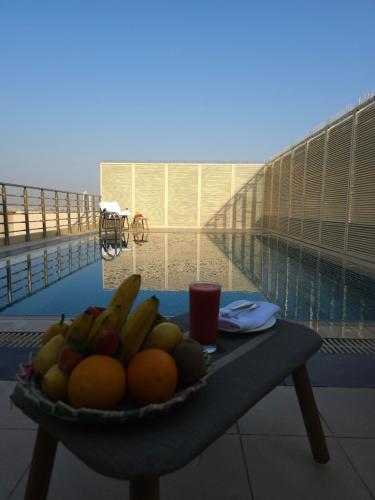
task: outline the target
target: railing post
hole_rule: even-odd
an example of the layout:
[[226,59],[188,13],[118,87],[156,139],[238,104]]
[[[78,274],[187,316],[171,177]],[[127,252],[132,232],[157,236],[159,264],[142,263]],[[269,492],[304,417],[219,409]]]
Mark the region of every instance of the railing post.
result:
[[47,236],[46,223],[46,217],[45,202],[44,189],[41,189],[41,207],[42,215],[43,233],[43,238],[46,238]]
[[72,248],[71,244],[69,244],[68,255],[68,267],[70,274],[72,271]]
[[13,301],[12,284],[12,282],[11,261],[8,259],[7,259],[6,264],[7,284],[7,294],[8,302],[10,305]]
[[76,200],[77,208],[77,223],[79,232],[81,232],[81,221],[80,204],[80,195],[77,193],[76,197],[77,201]]
[[88,194],[84,194],[84,203],[85,209],[86,225],[86,229],[89,230],[89,196]]
[[9,228],[8,212],[7,205],[7,198],[6,187],[3,183],[2,188],[2,203],[3,213],[4,233],[4,241],[5,245],[10,245]]
[[44,260],[43,258],[44,276],[44,280],[45,286],[48,286],[49,277],[48,274],[48,255],[47,250],[44,250],[44,256],[43,254]]
[[32,293],[32,267],[31,258],[30,254],[27,254],[27,274],[28,288],[28,292],[31,293]]
[[92,208],[93,224],[95,228],[96,226],[96,197],[94,195],[91,197],[92,201]]
[[23,190],[24,211],[25,217],[25,223],[26,237],[26,241],[30,241],[30,233],[29,216],[28,197],[27,187],[24,187]]
[[61,258],[61,250],[59,246],[57,249],[57,262],[58,276],[60,280],[61,278],[62,273]]
[[60,227],[59,208],[59,204],[58,193],[59,192],[55,191],[55,207],[56,225],[56,230],[57,236],[60,236],[61,234]]
[[68,219],[68,230],[70,234],[72,233],[71,222],[71,211],[70,198],[70,194],[71,193],[67,192],[67,201]]

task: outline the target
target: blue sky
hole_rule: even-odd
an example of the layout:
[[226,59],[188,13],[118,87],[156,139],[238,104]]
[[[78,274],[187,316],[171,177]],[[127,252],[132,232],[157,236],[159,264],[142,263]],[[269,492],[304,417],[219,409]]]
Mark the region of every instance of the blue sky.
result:
[[374,38],[375,1],[287,1],[191,0],[187,1],[141,0],[0,0],[0,181],[21,183],[78,191],[99,192],[99,161],[264,161],[349,105],[357,104],[358,98],[375,89]]

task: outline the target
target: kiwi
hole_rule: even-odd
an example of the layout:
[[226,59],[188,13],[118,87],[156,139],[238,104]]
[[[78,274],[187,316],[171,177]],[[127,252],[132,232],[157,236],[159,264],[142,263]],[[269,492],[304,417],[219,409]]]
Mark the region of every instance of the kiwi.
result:
[[176,363],[178,371],[178,385],[182,388],[189,386],[201,378],[205,372],[205,360],[203,350],[199,343],[191,339],[185,339],[179,343],[173,352],[173,357]]

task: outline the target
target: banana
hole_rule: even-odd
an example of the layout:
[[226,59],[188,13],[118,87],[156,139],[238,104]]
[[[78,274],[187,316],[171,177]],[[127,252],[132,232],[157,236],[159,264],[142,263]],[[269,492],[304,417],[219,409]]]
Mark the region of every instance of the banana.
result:
[[96,339],[106,330],[116,330],[119,328],[121,311],[121,305],[110,305],[103,311],[99,315],[95,320],[93,324],[86,342],[85,341],[85,346],[89,349],[93,349],[95,345]]
[[123,326],[120,333],[120,337],[122,344],[120,358],[123,364],[126,365],[134,355],[138,352],[156,317],[158,312],[159,301],[156,296],[152,296],[139,304],[129,316],[126,322]]
[[132,305],[139,291],[141,283],[141,276],[138,274],[133,274],[125,279],[119,286],[115,292],[108,306],[121,305],[120,325],[124,324],[127,318]]
[[85,342],[89,334],[93,321],[94,317],[89,307],[76,318],[73,321],[69,327],[67,333],[67,340],[69,344],[73,344],[78,347]]

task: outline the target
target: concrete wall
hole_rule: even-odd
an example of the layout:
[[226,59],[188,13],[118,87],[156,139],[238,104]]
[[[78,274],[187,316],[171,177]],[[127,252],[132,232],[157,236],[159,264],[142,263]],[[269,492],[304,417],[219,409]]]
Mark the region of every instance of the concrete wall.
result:
[[184,163],[112,163],[102,162],[100,166],[100,193],[104,201],[117,201],[122,208],[129,208],[133,213],[138,209],[149,219],[150,227],[157,228],[190,228],[245,229],[259,227],[262,219],[263,185],[262,164],[206,164]]

